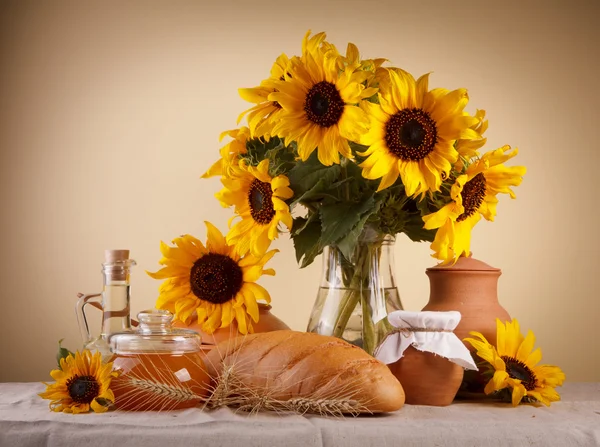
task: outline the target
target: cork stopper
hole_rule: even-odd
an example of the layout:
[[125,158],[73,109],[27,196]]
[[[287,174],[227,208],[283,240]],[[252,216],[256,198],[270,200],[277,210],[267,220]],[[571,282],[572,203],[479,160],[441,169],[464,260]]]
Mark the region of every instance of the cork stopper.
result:
[[121,261],[125,261],[129,259],[129,250],[115,249],[111,250],[105,250],[105,262],[108,263],[112,263]]

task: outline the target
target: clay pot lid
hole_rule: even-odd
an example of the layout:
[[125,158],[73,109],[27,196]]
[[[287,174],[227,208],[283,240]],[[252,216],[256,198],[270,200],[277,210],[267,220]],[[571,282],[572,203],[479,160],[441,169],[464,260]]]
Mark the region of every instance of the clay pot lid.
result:
[[477,259],[473,258],[472,256],[466,257],[461,256],[456,263],[452,264],[442,265],[437,265],[433,267],[427,268],[426,271],[475,271],[496,272],[500,272],[501,269],[493,267],[486,263]]

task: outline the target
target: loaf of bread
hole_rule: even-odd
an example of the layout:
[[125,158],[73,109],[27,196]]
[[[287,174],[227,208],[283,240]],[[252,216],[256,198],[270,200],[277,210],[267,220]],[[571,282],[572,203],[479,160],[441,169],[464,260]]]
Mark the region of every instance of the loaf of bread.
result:
[[257,395],[267,396],[271,400],[281,402],[298,402],[299,408],[309,412],[321,412],[320,407],[329,405],[343,413],[374,413],[395,411],[403,407],[405,396],[401,384],[384,364],[369,355],[361,349],[337,338],[310,333],[282,330],[238,337],[223,341],[207,354],[205,361],[209,374],[217,383],[233,376],[239,385]]

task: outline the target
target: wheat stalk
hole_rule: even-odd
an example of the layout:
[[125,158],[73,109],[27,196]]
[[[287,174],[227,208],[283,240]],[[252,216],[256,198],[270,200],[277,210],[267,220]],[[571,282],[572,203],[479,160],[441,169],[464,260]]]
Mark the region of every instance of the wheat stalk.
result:
[[317,413],[321,415],[334,415],[350,414],[355,416],[362,412],[366,412],[363,406],[357,401],[352,399],[323,399],[295,398],[286,402],[291,410],[302,414],[309,413]]
[[295,384],[289,383],[284,386],[276,386],[258,387],[248,385],[241,376],[236,373],[235,364],[227,366],[223,364],[223,368],[217,379],[210,395],[204,402],[206,408],[212,409],[225,406],[234,407],[239,411],[254,413],[261,411],[290,412],[299,414],[314,413],[324,416],[335,416],[342,417],[346,415],[356,416],[361,413],[371,413],[360,401],[352,397],[358,394],[359,389],[353,389],[351,384],[333,393],[327,398],[320,397],[318,390],[303,397],[292,398],[285,400],[274,398],[274,395],[279,394]]
[[200,399],[203,397],[194,393],[190,390],[181,386],[175,386],[164,383],[161,383],[150,380],[140,379],[129,377],[129,384],[140,389],[141,390],[153,393],[159,396],[178,401],[178,403],[191,400]]

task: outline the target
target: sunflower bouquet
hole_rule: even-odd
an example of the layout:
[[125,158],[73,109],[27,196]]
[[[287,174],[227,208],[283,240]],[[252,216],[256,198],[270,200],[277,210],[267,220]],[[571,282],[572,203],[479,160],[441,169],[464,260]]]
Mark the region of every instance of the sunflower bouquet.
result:
[[[428,241],[436,259],[448,264],[470,254],[470,231],[481,218],[492,221],[496,215],[497,195],[503,192],[515,198],[511,187],[521,183],[526,168],[504,166],[505,162],[517,155],[517,150],[506,146],[482,154],[478,151],[487,142],[483,135],[488,126],[484,110],[478,110],[472,115],[465,111],[469,98],[466,89],[429,88],[429,73],[417,79],[401,68],[386,65],[387,59],[362,59],[356,45],[349,43],[344,56],[326,38],[325,32],[312,35],[309,31],[303,39],[301,55],[290,58],[283,53],[276,59],[267,78],[256,87],[239,89],[240,97],[255,105],[238,116],[238,126],[244,118],[248,124],[221,134],[232,139],[220,149],[220,157],[202,177],[219,176],[223,187],[216,195],[221,204],[235,210],[226,239],[239,255],[263,256],[282,230],[290,232],[300,267],[308,266],[327,246],[342,257],[343,282],[348,291],[339,309],[352,309],[369,298],[353,291],[366,285],[372,272],[366,259],[374,253],[388,235],[404,234],[413,241]],[[351,313],[341,310],[335,329],[342,331]]]

